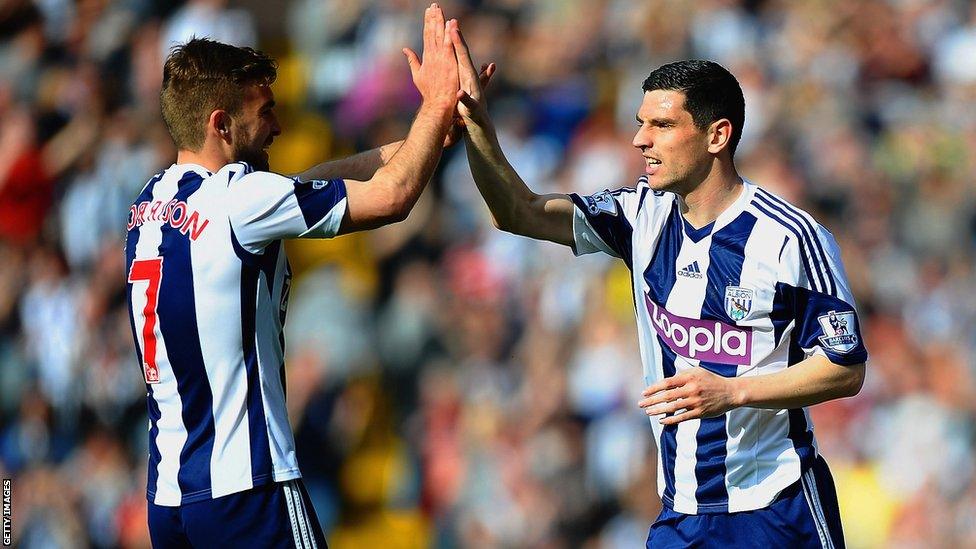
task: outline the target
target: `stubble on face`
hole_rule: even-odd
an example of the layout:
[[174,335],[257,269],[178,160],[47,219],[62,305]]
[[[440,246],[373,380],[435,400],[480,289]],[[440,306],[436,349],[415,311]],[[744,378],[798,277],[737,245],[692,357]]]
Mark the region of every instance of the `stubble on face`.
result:
[[234,132],[234,160],[246,162],[257,170],[262,171],[270,171],[268,149],[274,136],[278,134],[277,123],[270,111],[274,106],[274,98],[269,85],[260,84],[247,86],[244,92],[244,102],[241,112],[236,115],[233,120]]
[[257,144],[253,142],[253,136],[244,124],[240,124],[236,133],[234,145],[234,160],[245,162],[258,171],[270,171],[269,158],[267,151],[263,148],[263,144]]

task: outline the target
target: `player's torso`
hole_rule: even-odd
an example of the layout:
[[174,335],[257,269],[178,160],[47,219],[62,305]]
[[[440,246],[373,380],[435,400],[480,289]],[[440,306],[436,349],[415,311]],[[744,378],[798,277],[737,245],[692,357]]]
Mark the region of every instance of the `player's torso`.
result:
[[[747,187],[736,203],[712,224],[696,229],[684,220],[672,195],[653,197],[657,202],[635,228],[633,277],[638,320],[643,346],[665,345],[664,352],[673,355],[678,367],[700,365],[728,377],[745,373],[768,363],[778,343],[776,328],[785,329],[777,321],[777,281],[780,253],[785,243],[783,231],[754,213],[749,206],[751,190]],[[651,383],[666,374],[658,369],[645,372]]]
[[[786,367],[789,360],[788,332],[790,323],[782,295],[777,290],[781,256],[787,239],[782,227],[758,214],[751,205],[753,188],[747,185],[739,199],[711,225],[696,230],[683,219],[673,195],[651,195],[636,223],[633,242],[633,279],[638,329],[646,386],[686,369],[701,367],[726,377],[771,373]],[[789,411],[740,409],[719,418],[688,421],[667,430],[651,420],[660,450],[659,489],[668,506],[685,513],[722,512],[758,507],[799,477],[798,464],[789,435]],[[766,477],[760,482],[750,480],[761,474]],[[757,460],[765,460],[765,465],[757,467]]]
[[[182,361],[204,361],[222,367],[240,366],[244,360],[242,322],[258,322],[254,317],[258,305],[256,296],[260,289],[281,301],[290,276],[280,243],[273,244],[261,255],[247,253],[237,244],[228,215],[229,190],[224,170],[212,175],[202,169],[173,166],[151,182],[130,208],[127,230],[126,259],[129,282],[138,285],[140,291],[132,291],[132,314],[138,320],[153,322],[153,311],[146,308],[147,299],[155,308],[157,329],[163,341],[156,341],[157,346],[167,343],[200,348],[200,357],[181,356]],[[262,311],[280,330],[281,315]],[[151,372],[147,372],[147,383],[158,382]],[[142,361],[152,365],[151,356]],[[263,288],[257,284],[257,279],[263,279]]]
[[[174,505],[250,487],[259,475],[271,476],[273,460],[276,469],[297,469],[297,465],[280,465],[294,451],[283,403],[284,395],[280,374],[283,363],[281,333],[290,274],[280,241],[272,243],[260,254],[249,253],[238,245],[229,215],[231,165],[212,175],[202,168],[175,165],[151,180],[130,209],[126,247],[131,320],[147,387],[150,413],[150,496],[159,504]],[[269,441],[267,423],[283,423],[276,441]],[[284,454],[271,458],[271,447],[284,448]]]

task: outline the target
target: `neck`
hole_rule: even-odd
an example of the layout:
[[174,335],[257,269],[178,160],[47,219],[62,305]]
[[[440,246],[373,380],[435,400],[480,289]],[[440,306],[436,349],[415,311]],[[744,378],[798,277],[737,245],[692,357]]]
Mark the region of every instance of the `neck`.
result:
[[176,164],[183,164],[188,163],[200,165],[212,173],[219,171],[224,166],[233,161],[224,152],[206,144],[200,151],[193,151],[185,149],[178,150]]
[[682,214],[689,223],[696,228],[700,228],[714,221],[739,197],[743,184],[733,165],[718,162],[701,183],[687,193],[679,193],[682,206]]

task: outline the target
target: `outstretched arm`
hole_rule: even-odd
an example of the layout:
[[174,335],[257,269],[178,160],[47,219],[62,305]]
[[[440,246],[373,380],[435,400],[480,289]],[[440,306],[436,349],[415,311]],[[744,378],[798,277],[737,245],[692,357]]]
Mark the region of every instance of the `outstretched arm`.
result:
[[323,180],[341,178],[346,178],[355,180],[366,181],[374,177],[376,171],[388,163],[403,144],[404,140],[400,140],[344,158],[323,162],[295,175],[300,181]]
[[[531,191],[509,163],[501,149],[483,99],[483,90],[466,45],[459,29],[455,28],[450,34],[455,48],[462,93],[457,109],[465,127],[465,145],[468,159],[474,180],[491,213],[494,225],[499,229],[537,239],[546,240],[570,246],[574,244],[573,222],[574,206],[568,195],[558,194],[539,195]],[[485,67],[485,72],[489,77],[494,71],[494,64]]]
[[442,146],[451,126],[458,95],[458,77],[456,60],[450,32],[458,27],[455,20],[445,23],[441,9],[433,3],[425,12],[423,61],[409,48],[404,49],[414,82],[422,96],[423,100],[406,139],[388,162],[376,170],[372,177],[365,181],[350,178],[345,180],[348,205],[339,232],[344,233],[373,228],[405,219],[428,182],[441,155]]
[[854,396],[859,392],[864,380],[865,363],[848,366],[834,364],[826,356],[816,354],[779,372],[762,375],[726,378],[700,367],[684,371],[648,387],[642,394],[644,398],[637,403],[650,416],[671,414],[660,419],[660,424],[669,425],[688,420],[718,416],[734,408],[743,407],[774,409],[800,408],[839,398]]

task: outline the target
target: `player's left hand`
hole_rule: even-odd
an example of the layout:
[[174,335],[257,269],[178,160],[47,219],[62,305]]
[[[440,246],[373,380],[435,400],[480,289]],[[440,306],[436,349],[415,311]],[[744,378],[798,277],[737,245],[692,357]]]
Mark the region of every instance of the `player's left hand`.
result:
[[649,417],[667,414],[659,420],[662,425],[673,425],[687,420],[716,417],[736,407],[735,396],[734,378],[728,378],[718,375],[700,367],[695,367],[662,380],[646,388],[642,393],[643,399],[637,403]]
[[487,106],[484,96],[484,90],[489,80],[496,70],[495,63],[482,64],[480,72],[476,73],[469,49],[459,28],[455,27],[451,32],[451,38],[456,52],[460,85],[459,98],[457,106],[457,112],[460,116],[463,124],[484,122],[487,118]]
[[[445,139],[443,147],[446,149],[452,146],[461,140],[463,128],[465,124],[463,119],[460,115],[456,113],[454,118],[454,122]],[[495,71],[495,67],[494,63],[486,64],[482,65],[481,69],[477,77],[480,85],[479,89],[482,93],[487,87]]]

